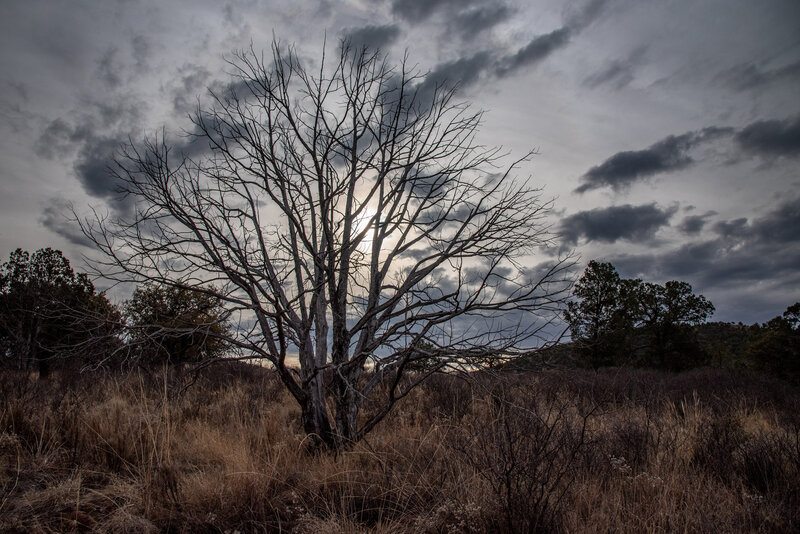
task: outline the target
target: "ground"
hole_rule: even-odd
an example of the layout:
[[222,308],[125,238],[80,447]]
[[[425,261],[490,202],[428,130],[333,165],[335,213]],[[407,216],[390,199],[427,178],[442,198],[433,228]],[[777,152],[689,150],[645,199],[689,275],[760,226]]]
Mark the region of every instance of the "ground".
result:
[[365,440],[338,455],[311,450],[299,424],[299,411],[271,372],[246,365],[212,367],[195,378],[157,371],[112,375],[63,373],[43,382],[3,370],[0,398],[0,530],[7,532],[511,532],[788,532],[799,527],[800,491],[794,483],[800,474],[800,389],[776,379],[707,368],[678,374],[654,371],[610,369],[599,372],[572,370],[481,373],[470,377],[438,376],[408,398]]

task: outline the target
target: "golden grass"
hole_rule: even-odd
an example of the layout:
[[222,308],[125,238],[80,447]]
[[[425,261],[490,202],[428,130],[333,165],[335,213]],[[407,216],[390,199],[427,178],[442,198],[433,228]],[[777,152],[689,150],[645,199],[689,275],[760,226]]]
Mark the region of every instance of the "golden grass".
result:
[[478,376],[469,384],[451,377],[439,377],[414,393],[363,442],[335,456],[310,449],[298,423],[299,411],[268,370],[236,366],[210,369],[182,394],[171,376],[62,376],[45,383],[3,372],[0,415],[0,532],[251,532],[354,533],[546,531],[587,532],[783,532],[798,529],[800,498],[795,482],[800,474],[800,391],[782,382],[710,370],[674,375],[646,371],[552,372],[538,374]]

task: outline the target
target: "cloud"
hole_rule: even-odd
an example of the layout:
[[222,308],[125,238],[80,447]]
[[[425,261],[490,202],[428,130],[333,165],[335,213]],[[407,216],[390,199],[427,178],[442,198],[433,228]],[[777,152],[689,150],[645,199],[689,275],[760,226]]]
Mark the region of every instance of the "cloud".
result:
[[[423,21],[439,11],[446,11],[448,16],[447,28],[460,34],[465,38],[474,38],[477,34],[506,20],[511,16],[514,10],[504,3],[480,2],[476,0],[395,0],[392,5],[392,13],[409,22],[416,23]],[[534,65],[544,60],[557,50],[567,45],[572,37],[584,29],[600,16],[607,0],[591,0],[580,9],[565,16],[565,25],[548,33],[534,37],[530,42],[513,53],[497,50],[490,52],[495,66],[494,75],[501,77],[506,77],[525,67]],[[478,79],[489,66],[481,60],[478,72],[469,75],[464,68],[459,68],[457,79],[464,86]],[[487,53],[483,52],[471,58],[464,58],[442,65],[442,69],[465,66],[478,57],[483,60],[488,58]]]
[[29,101],[29,90],[27,84],[17,81],[7,81],[6,83],[21,100],[25,102]]
[[695,162],[689,151],[704,143],[732,134],[736,142],[745,152],[760,156],[785,156],[792,157],[800,155],[800,116],[791,119],[781,120],[768,120],[755,122],[738,131],[728,127],[709,127],[698,131],[685,133],[677,136],[671,135],[642,150],[625,151],[615,154],[600,164],[592,168],[581,177],[582,184],[574,190],[579,193],[608,186],[616,191],[625,189],[635,182],[660,174],[678,171],[687,168]]
[[[120,146],[127,143],[130,135],[118,125],[127,117],[131,122],[127,127],[132,128],[139,116],[124,109],[115,109],[112,105],[95,103],[95,114],[85,116],[74,125],[62,118],[52,120],[40,135],[36,143],[37,151],[46,158],[68,160],[74,153],[73,171],[86,193],[94,197],[109,200],[112,208],[119,210],[128,210],[132,203],[121,198],[120,184],[109,171]],[[67,235],[59,232],[56,227],[54,213],[46,211],[41,222],[48,228],[67,238]]]
[[679,229],[684,233],[688,235],[694,235],[700,233],[707,223],[706,219],[716,214],[713,210],[702,215],[694,215],[686,216],[678,226]]
[[392,3],[392,13],[405,20],[412,23],[418,23],[423,21],[431,16],[437,11],[444,9],[451,9],[460,5],[467,4],[471,4],[470,0],[463,1],[455,0],[394,0]]
[[591,0],[579,9],[573,9],[567,12],[565,16],[567,27],[574,31],[579,31],[584,29],[597,20],[603,12],[608,0]]
[[497,74],[501,77],[508,76],[523,67],[539,63],[555,51],[564,46],[568,43],[572,32],[569,27],[563,27],[546,34],[538,36],[514,54],[504,57],[497,69]]
[[608,0],[591,0],[580,9],[567,13],[565,17],[566,23],[560,28],[546,34],[537,36],[526,45],[515,53],[507,56],[502,59],[497,69],[497,75],[501,77],[508,76],[523,67],[537,64],[568,44],[572,38],[599,18]]
[[[567,23],[562,27],[545,34],[536,36],[527,44],[513,53],[498,49],[480,52],[472,56],[441,64],[428,75],[425,83],[428,90],[444,82],[464,88],[478,81],[487,74],[503,77],[510,76],[522,68],[538,64],[554,52],[567,45],[571,38],[598,18],[605,4],[606,0],[592,0],[581,9],[566,16]],[[448,12],[447,28],[460,34],[465,38],[473,38],[479,33],[509,18],[514,10],[503,3],[482,3],[475,0],[395,0],[392,5],[393,13],[410,22],[421,22],[440,10]]]
[[82,143],[91,137],[91,126],[88,124],[82,124],[74,127],[62,118],[57,118],[49,123],[36,141],[36,149],[39,154],[49,159],[54,159],[60,157],[65,157],[72,153],[78,145]]
[[727,221],[720,221],[714,224],[713,229],[716,233],[725,238],[742,236],[749,233],[747,228],[748,218],[738,218]]
[[[780,311],[771,309],[777,299],[788,301],[784,306],[798,299],[797,288],[800,283],[800,272],[796,269],[800,261],[800,247],[777,246],[773,244],[756,242],[744,247],[732,247],[730,241],[720,238],[696,243],[689,243],[672,250],[652,253],[616,256],[609,259],[623,276],[633,276],[651,280],[663,280],[676,279],[688,281],[700,291],[715,293],[729,300],[727,316],[719,319],[752,321],[761,320]],[[762,299],[762,310],[754,309],[754,299]]]
[[449,25],[449,29],[459,32],[463,38],[470,38],[508,19],[514,11],[506,5],[502,4],[489,5],[482,5],[464,10],[456,14],[452,19]]
[[599,165],[592,168],[583,175],[582,184],[574,191],[580,193],[604,187],[610,187],[615,190],[622,190],[635,182],[658,174],[677,171],[690,166],[694,161],[688,151],[703,143],[732,132],[730,128],[711,127],[695,132],[690,132],[677,136],[671,135],[642,150],[618,152]]
[[735,139],[741,148],[753,154],[764,156],[800,156],[800,115],[792,119],[780,120],[768,120],[755,122],[744,128],[736,134]]
[[116,47],[110,47],[103,55],[98,62],[97,67],[97,72],[98,78],[102,81],[109,87],[113,89],[119,87],[122,82],[122,69],[117,60],[118,51]]
[[72,206],[66,200],[59,198],[52,199],[45,207],[39,220],[40,224],[73,244],[81,246],[92,247],[95,245],[80,230],[76,223],[71,220]]
[[[132,200],[122,198],[120,184],[109,171],[120,146],[127,143],[132,136],[138,137],[146,104],[136,96],[118,91],[109,91],[90,100],[79,110],[73,110],[67,119],[60,117],[53,120],[43,129],[36,142],[37,151],[46,158],[60,159],[66,168],[70,168],[86,193],[96,198],[106,200],[110,208],[124,212],[132,207]],[[59,233],[54,212],[46,211],[40,222],[50,229]],[[73,242],[77,243],[75,238],[69,238]]]
[[642,242],[651,239],[659,228],[669,224],[670,217],[677,211],[676,207],[664,209],[659,207],[654,203],[636,206],[628,204],[579,212],[564,219],[561,224],[560,233],[564,244],[568,246],[575,246],[582,237],[587,241],[596,241],[612,243],[621,240],[636,242]]
[[124,140],[111,137],[100,137],[86,143],[81,149],[74,166],[75,174],[86,192],[92,196],[110,201],[111,207],[120,210],[125,210],[131,207],[131,201],[122,197],[121,185],[109,170],[118,151]]
[[587,77],[583,82],[584,87],[594,88],[604,85],[611,85],[616,89],[620,89],[630,84],[634,78],[634,71],[641,63],[644,57],[646,51],[646,47],[639,47],[627,58],[623,60],[615,60],[608,64],[602,69]]
[[800,198],[783,203],[767,214],[751,222],[745,217],[720,221],[713,225],[713,230],[722,238],[738,240],[740,245],[760,243],[783,244],[800,243],[800,234],[797,230],[800,226]]
[[465,89],[479,81],[492,63],[490,54],[484,51],[467,58],[463,58],[437,66],[434,70],[427,74],[424,80],[418,87],[419,95],[424,99],[431,98],[435,89],[440,86],[451,87],[456,87],[460,90]]
[[[778,313],[773,311],[751,310],[751,299],[762,295],[769,290],[792,301],[797,300],[797,288],[800,283],[800,233],[796,231],[800,224],[800,197],[781,204],[768,213],[749,222],[744,217],[714,224],[717,238],[685,244],[674,249],[641,254],[621,255],[610,259],[624,276],[637,276],[655,280],[678,279],[687,280],[706,291],[717,290],[731,300],[731,305],[743,305],[730,296],[729,289],[735,289],[739,302],[744,298],[748,303],[747,309],[734,309],[729,320],[745,320],[748,313]],[[776,298],[771,297],[764,299],[765,306]],[[753,320],[763,320],[753,316]]]
[[151,48],[150,44],[144,35],[136,35],[131,40],[132,55],[136,63],[137,70],[142,70],[146,68],[150,56]]
[[409,23],[416,24],[420,23],[431,17],[438,12],[444,12],[448,33],[457,33],[464,39],[474,38],[477,34],[507,20],[514,10],[502,2],[488,2],[477,0],[393,0],[392,5],[392,13]]
[[188,63],[183,65],[178,72],[178,81],[172,89],[173,95],[173,108],[175,112],[182,115],[186,115],[192,112],[197,105],[197,96],[204,91],[212,74],[203,66]]
[[752,235],[756,236],[760,241],[778,244],[800,243],[800,203],[800,197],[791,201],[787,201],[765,216],[756,220],[752,226]]
[[343,32],[343,39],[351,45],[355,50],[359,50],[365,47],[373,50],[382,49],[388,46],[398,38],[400,34],[400,29],[396,24],[380,25],[370,25],[358,28],[354,28],[348,29]]
[[738,91],[744,91],[762,87],[774,83],[786,80],[792,81],[800,78],[800,60],[782,67],[766,70],[752,63],[743,63],[726,70],[717,75],[716,79],[726,85]]

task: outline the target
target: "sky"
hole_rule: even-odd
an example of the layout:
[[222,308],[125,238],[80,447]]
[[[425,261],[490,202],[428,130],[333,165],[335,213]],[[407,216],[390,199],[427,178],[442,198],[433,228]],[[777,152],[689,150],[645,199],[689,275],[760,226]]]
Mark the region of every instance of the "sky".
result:
[[592,259],[612,262],[622,276],[660,283],[673,279],[686,281],[716,305],[715,321],[764,322],[800,299],[800,3],[795,0],[594,0],[556,1],[400,0],[186,1],[170,0],[4,1],[0,37],[0,259],[18,247],[32,251],[47,246],[61,249],[79,271],[82,257],[93,254],[69,214],[113,208],[115,192],[106,167],[121,143],[161,131],[179,132],[190,127],[187,117],[210,88],[223,86],[230,79],[224,58],[241,48],[268,49],[273,38],[292,45],[311,62],[342,38],[381,49],[397,62],[405,55],[434,81],[459,83],[459,97],[486,111],[479,141],[521,155],[534,148],[537,154],[518,173],[554,200],[550,221],[561,252],[575,251],[581,267]]

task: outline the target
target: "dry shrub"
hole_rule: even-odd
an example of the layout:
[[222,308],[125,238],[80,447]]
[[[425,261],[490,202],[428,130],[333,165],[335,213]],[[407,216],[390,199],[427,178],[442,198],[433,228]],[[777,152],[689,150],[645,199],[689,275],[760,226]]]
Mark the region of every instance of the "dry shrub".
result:
[[798,526],[800,462],[800,395],[797,388],[772,379],[705,370],[680,374],[624,370],[477,374],[467,379],[442,374],[410,395],[362,442],[337,455],[310,450],[298,422],[298,410],[270,371],[252,366],[232,364],[209,368],[197,375],[156,372],[122,375],[62,375],[43,382],[7,373],[0,376],[0,532],[379,532],[659,532],[670,531],[778,532],[795,530]]
[[454,445],[462,461],[473,468],[478,476],[487,483],[494,498],[496,509],[480,514],[486,531],[527,532],[551,532],[561,530],[563,510],[562,503],[576,475],[576,459],[585,443],[587,423],[591,413],[579,413],[575,404],[558,394],[558,390],[542,383],[534,395],[526,388],[509,380],[501,380],[499,386],[482,400],[486,406],[476,410],[472,417],[463,424]]

